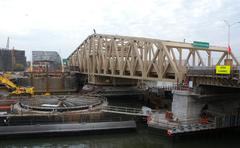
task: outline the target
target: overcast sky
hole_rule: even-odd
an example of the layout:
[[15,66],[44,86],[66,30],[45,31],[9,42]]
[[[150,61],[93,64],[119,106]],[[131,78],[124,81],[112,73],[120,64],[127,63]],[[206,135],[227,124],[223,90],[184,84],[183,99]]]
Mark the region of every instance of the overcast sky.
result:
[[[195,40],[210,42],[211,45],[227,46],[227,27],[223,20],[228,20],[231,24],[240,20],[240,4],[238,0],[148,0],[85,0],[87,1],[79,0],[0,0],[0,47],[5,47],[8,35],[10,38],[10,47],[14,47],[17,49],[25,49],[29,61],[31,57],[31,51],[36,50],[54,50],[59,52],[63,58],[68,57],[73,50],[89,35],[93,33],[93,27],[98,33],[148,37],[169,40],[181,41],[185,38],[187,42],[191,42]],[[238,58],[240,55],[240,24],[236,24],[231,27],[231,40],[232,48]]]

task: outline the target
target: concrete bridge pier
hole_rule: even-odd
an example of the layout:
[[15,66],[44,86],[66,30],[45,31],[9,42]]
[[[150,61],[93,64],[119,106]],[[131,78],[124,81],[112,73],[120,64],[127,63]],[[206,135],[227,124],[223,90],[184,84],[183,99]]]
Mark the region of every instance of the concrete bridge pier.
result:
[[198,95],[193,93],[194,92],[187,91],[183,91],[175,90],[174,92],[173,90],[173,94],[172,111],[174,116],[178,118],[179,121],[193,120],[199,118],[201,113],[202,108],[204,107],[204,103],[200,102],[197,98],[198,98]]

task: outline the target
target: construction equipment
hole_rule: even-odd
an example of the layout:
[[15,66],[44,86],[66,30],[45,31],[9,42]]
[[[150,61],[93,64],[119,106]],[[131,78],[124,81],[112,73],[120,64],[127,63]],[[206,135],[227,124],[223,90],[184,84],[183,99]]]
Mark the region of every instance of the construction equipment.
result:
[[0,74],[0,84],[3,85],[9,89],[7,90],[11,92],[10,93],[9,95],[17,96],[22,95],[30,95],[30,96],[34,94],[34,88],[32,87],[20,87],[15,84],[5,76],[2,74]]

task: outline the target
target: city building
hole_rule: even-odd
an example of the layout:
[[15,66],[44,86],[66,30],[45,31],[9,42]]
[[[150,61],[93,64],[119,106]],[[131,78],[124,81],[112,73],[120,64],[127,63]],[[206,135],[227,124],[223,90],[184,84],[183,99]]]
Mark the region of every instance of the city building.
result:
[[25,52],[24,50],[8,49],[4,48],[0,48],[0,71],[24,71],[26,67],[26,59]]
[[35,72],[54,72],[61,71],[62,67],[61,61],[61,57],[59,55],[56,51],[32,51],[32,71]]

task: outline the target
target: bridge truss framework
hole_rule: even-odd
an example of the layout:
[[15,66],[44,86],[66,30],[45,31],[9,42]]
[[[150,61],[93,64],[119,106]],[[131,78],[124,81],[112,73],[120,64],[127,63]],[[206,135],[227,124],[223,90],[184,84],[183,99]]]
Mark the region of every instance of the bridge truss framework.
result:
[[[100,34],[92,34],[86,38],[68,58],[68,63],[72,70],[88,75],[88,80],[92,81],[96,76],[134,79],[143,80],[165,81],[172,82],[181,82],[185,77],[188,67],[211,67],[223,63],[224,59],[229,58],[233,59],[234,65],[240,65],[233,53],[228,54],[226,47],[211,46],[208,48],[199,48],[195,47],[190,43],[170,41],[147,38]],[[213,57],[218,58],[213,60]]]

